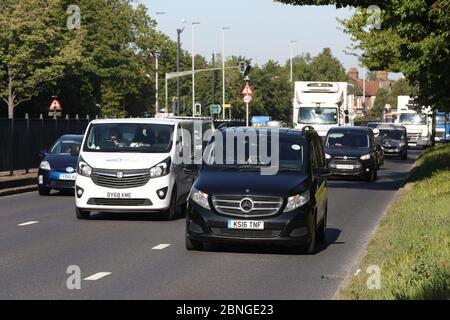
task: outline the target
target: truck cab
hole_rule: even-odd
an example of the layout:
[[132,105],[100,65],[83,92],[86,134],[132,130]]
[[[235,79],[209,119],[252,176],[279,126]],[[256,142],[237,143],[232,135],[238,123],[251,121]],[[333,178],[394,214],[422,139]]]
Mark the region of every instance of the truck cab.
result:
[[299,81],[295,83],[295,92],[293,106],[293,124],[295,129],[301,129],[306,126],[312,126],[323,140],[329,129],[334,127],[346,125],[353,125],[353,108],[354,96],[349,93],[349,89],[352,85],[345,82],[309,82]]

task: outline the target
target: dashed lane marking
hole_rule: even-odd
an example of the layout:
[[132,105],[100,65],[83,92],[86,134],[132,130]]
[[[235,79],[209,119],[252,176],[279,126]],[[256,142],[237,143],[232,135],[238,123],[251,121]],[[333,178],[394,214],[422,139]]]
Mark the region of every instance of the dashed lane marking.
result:
[[18,226],[26,226],[36,224],[40,222],[38,221],[27,221],[29,222],[25,222],[17,225]]
[[84,278],[84,280],[91,281],[99,280],[100,279],[111,274],[111,272],[100,272],[96,273],[86,278]]
[[160,244],[152,248],[154,250],[162,250],[170,246],[170,244]]

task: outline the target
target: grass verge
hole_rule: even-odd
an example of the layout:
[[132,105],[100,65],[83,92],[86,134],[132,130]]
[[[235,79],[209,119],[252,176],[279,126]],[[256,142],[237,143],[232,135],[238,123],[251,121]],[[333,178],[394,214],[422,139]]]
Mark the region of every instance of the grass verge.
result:
[[[338,299],[450,299],[450,145],[441,145],[427,150],[417,161],[403,192],[380,223],[377,231],[367,246],[367,251],[359,266],[361,272],[349,279],[345,286],[338,295]],[[366,272],[371,270],[370,266],[378,266],[380,270],[381,289],[368,289],[367,280],[372,279],[374,274]]]

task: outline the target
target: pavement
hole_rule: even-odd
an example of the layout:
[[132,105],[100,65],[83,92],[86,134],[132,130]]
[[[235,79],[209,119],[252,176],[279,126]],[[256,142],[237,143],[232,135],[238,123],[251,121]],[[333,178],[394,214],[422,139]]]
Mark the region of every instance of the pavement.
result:
[[[180,214],[175,221],[159,221],[155,214],[97,213],[90,220],[82,221],[75,219],[73,195],[55,193],[48,197],[40,197],[36,192],[0,197],[0,299],[254,299],[270,300],[285,299],[332,299],[345,278],[355,272],[355,265],[362,253],[368,240],[397,192],[404,184],[419,151],[411,151],[408,160],[386,160],[384,167],[379,172],[379,180],[374,183],[354,180],[329,180],[329,220],[326,242],[315,255],[306,256],[285,248],[261,246],[210,246],[204,252],[186,251],[184,241],[185,220]],[[73,283],[67,270],[70,265],[81,272],[81,289],[68,290],[66,283]]]
[[13,171],[13,175],[10,175],[10,172],[0,172],[0,197],[3,196],[21,193],[37,190],[37,175],[38,169],[31,169],[27,172],[24,170],[19,170]]

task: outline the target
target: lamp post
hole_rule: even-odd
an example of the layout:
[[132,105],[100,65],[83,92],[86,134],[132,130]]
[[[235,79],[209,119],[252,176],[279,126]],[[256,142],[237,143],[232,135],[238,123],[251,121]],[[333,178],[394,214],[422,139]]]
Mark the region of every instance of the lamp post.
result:
[[[186,20],[184,18],[182,21],[182,25],[181,27],[177,29],[177,72],[180,72],[180,54],[181,49],[180,38],[182,32],[184,31],[185,27]],[[177,95],[176,110],[174,110],[174,112],[176,116],[178,112],[179,114],[180,104],[180,79],[181,78],[177,77]]]
[[196,116],[195,115],[195,25],[199,25],[201,23],[197,22],[192,22],[192,117]]
[[[155,109],[156,113],[155,114],[159,112],[159,60],[160,52],[159,48],[156,48],[155,57],[155,105]],[[163,15],[166,13],[164,12],[156,12],[156,16]],[[158,28],[157,19],[156,17],[156,24],[155,29],[156,33],[158,32]]]
[[291,40],[290,43],[290,81],[292,84],[293,80],[293,44],[297,42],[296,40]]
[[[225,94],[225,31],[230,29],[230,27],[223,27],[222,30],[222,108],[224,103],[226,103]],[[225,119],[225,110],[223,107],[223,119]]]

